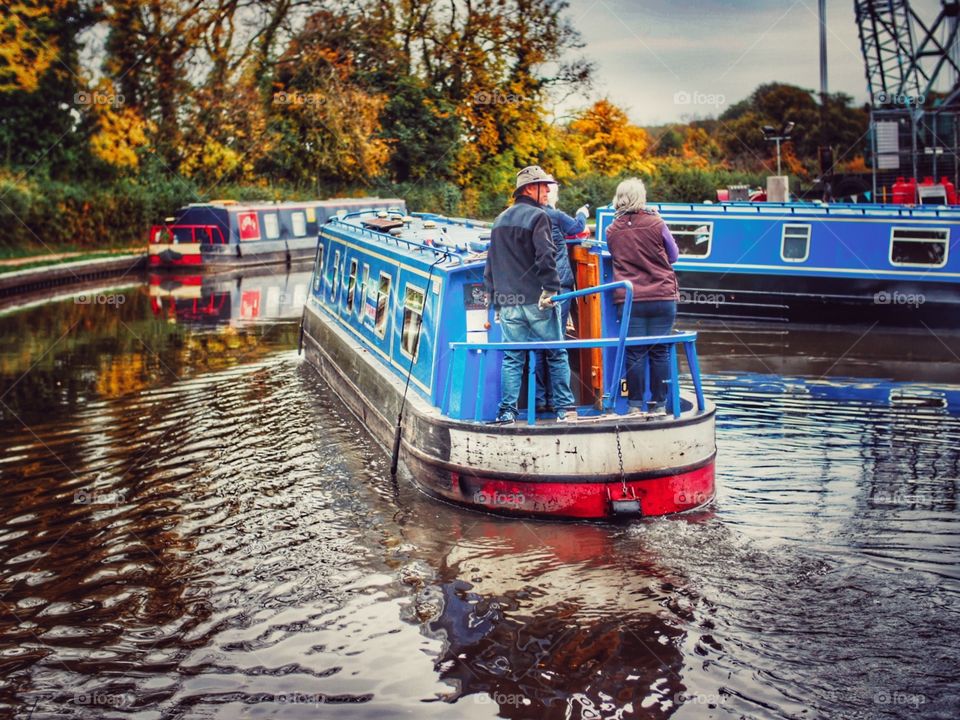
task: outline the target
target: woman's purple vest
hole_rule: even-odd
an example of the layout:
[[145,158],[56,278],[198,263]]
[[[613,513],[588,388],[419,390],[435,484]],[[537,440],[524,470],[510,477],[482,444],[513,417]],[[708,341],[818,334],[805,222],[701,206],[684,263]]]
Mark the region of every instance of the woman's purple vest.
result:
[[[627,280],[633,285],[633,301],[679,300],[676,275],[669,261],[663,238],[664,221],[657,214],[643,212],[625,214],[615,219],[606,233],[606,240],[612,256],[615,281]],[[625,294],[623,290],[616,290],[614,303],[623,303]]]

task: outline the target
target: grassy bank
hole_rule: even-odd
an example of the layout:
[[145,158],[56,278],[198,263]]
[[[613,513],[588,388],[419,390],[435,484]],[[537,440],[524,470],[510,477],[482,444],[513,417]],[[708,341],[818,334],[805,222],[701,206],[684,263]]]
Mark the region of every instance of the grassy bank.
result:
[[43,267],[52,267],[67,263],[81,262],[90,260],[117,257],[126,254],[134,254],[144,251],[144,248],[122,248],[106,251],[68,252],[51,254],[45,249],[29,252],[35,248],[26,248],[22,255],[12,258],[0,259],[0,275]]

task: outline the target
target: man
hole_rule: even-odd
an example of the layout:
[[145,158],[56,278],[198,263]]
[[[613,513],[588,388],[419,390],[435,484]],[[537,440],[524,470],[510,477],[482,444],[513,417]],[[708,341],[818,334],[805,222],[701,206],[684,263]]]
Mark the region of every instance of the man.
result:
[[[543,208],[547,202],[549,186],[557,182],[539,166],[529,166],[517,174],[514,204],[498,217],[493,227],[484,277],[486,292],[498,311],[503,339],[508,342],[557,341],[562,339],[559,309],[552,300],[560,288],[550,222]],[[518,412],[517,406],[527,351],[505,351],[501,374],[501,401],[496,423],[506,424],[515,422]],[[555,350],[546,352],[546,363],[549,369],[551,396],[557,408],[557,421],[564,421],[576,416],[575,403],[569,384],[570,372],[566,350]]]

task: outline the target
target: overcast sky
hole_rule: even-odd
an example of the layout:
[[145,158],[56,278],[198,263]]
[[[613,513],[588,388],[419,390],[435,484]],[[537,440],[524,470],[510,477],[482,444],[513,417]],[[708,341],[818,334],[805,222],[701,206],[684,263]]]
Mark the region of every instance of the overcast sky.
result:
[[[569,0],[568,15],[587,43],[582,53],[596,64],[595,89],[589,100],[605,95],[626,110],[636,124],[652,125],[717,115],[730,105],[746,97],[762,82],[780,81],[819,91],[818,0],[699,0],[690,3],[679,0]],[[866,82],[852,0],[827,0],[828,54],[828,90],[845,92],[860,102],[867,101]],[[914,0],[912,4],[928,22],[935,19],[938,0]]]

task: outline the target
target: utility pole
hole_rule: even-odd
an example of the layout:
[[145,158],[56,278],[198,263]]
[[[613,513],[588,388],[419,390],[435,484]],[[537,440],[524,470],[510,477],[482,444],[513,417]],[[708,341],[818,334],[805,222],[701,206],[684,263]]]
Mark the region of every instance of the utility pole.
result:
[[827,121],[828,81],[827,50],[826,25],[826,0],[819,0],[819,50],[820,72],[820,107],[819,112],[820,126],[818,148],[821,182],[823,189],[823,199],[827,201],[832,199],[833,158],[828,136]]

